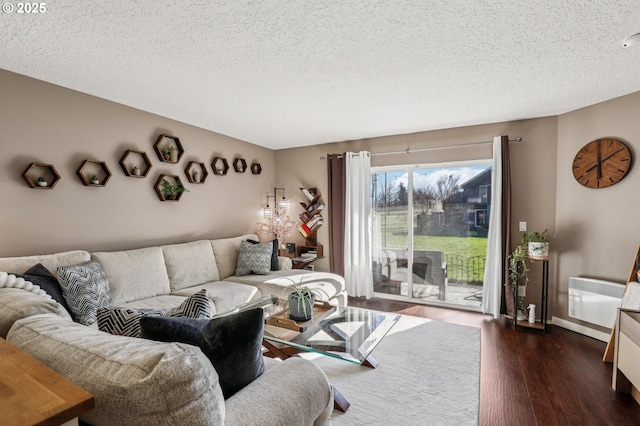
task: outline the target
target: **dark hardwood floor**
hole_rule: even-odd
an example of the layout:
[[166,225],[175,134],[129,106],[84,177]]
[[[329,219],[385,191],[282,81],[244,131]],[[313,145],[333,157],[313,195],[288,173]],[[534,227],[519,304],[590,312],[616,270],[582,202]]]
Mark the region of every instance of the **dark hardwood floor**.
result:
[[628,395],[616,393],[611,387],[612,364],[602,362],[602,357],[606,344],[602,342],[562,328],[550,325],[546,334],[531,330],[513,330],[510,319],[495,320],[490,316],[472,312],[419,305],[377,298],[369,299],[349,298],[349,304],[375,310],[388,311],[481,328],[481,367],[479,425],[541,425],[640,425],[640,406]]

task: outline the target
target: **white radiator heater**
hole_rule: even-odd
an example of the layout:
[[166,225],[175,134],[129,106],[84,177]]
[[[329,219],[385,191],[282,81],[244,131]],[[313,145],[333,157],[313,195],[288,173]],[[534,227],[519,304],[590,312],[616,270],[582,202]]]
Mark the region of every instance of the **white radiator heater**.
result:
[[577,277],[569,277],[569,316],[573,318],[608,328],[612,328],[616,318],[617,310],[621,305],[622,297],[625,289],[625,285],[617,283],[589,278]]

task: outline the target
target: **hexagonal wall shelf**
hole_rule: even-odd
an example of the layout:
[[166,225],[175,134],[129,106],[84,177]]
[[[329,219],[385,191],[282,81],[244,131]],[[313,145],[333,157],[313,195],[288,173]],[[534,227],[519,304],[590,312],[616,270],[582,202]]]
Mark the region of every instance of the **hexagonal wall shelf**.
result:
[[236,173],[243,173],[247,170],[247,165],[246,161],[242,158],[235,158],[233,162],[233,167]]
[[215,157],[211,164],[214,174],[219,176],[223,176],[227,174],[229,170],[229,166],[228,162],[225,158],[219,157]]
[[185,174],[187,178],[190,183],[199,184],[203,184],[207,178],[208,174],[204,163],[194,161],[190,161],[185,169]]
[[[140,178],[145,178],[148,174],[152,167],[152,164],[147,155],[144,151],[132,150],[126,150],[119,163],[125,175],[129,177]],[[127,162],[129,162],[129,166],[127,166]]]
[[262,170],[262,168],[260,164],[258,163],[252,163],[250,168],[253,175],[260,175]]
[[155,191],[161,201],[179,201],[184,192],[189,192],[183,185],[178,175],[161,174],[158,178],[154,186]]
[[22,174],[22,176],[30,188],[39,189],[45,189],[49,190],[54,188],[61,178],[58,172],[52,164],[40,163],[30,163],[29,165]]
[[[85,160],[78,169],[76,173],[85,186],[91,186],[102,187],[106,186],[112,175],[108,167],[104,161]],[[94,171],[96,170],[101,170],[101,172]],[[96,176],[96,180],[92,178]]]
[[179,138],[171,135],[161,134],[153,145],[153,147],[161,162],[178,163],[184,153],[184,150]]

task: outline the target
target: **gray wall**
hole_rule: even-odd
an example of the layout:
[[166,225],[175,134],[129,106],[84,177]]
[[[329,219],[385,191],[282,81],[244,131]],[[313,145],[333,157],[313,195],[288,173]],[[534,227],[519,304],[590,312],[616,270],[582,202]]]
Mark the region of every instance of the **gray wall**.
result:
[[[259,211],[265,196],[273,186],[275,173],[274,151],[185,124],[5,71],[0,71],[0,143],[2,147],[0,165],[0,256],[39,254],[79,248],[90,250],[109,250],[140,247],[153,244],[185,241],[200,238],[233,236],[255,231]],[[62,179],[53,190],[30,189],[20,175],[32,161],[54,164]],[[154,165],[146,179],[127,178],[117,162],[127,149],[145,150]],[[106,187],[86,187],[74,173],[85,159],[105,161],[113,175]],[[161,202],[152,188],[160,173],[180,174],[190,192],[184,194],[179,202]],[[214,156],[225,156],[230,163],[234,157],[241,156],[250,164],[255,161],[262,164],[262,175],[238,174],[232,170],[224,177],[213,175],[210,164]],[[161,133],[178,136],[186,151],[179,164],[161,163],[153,150],[153,144]],[[183,171],[189,161],[205,162],[209,176],[203,185],[188,184]]]

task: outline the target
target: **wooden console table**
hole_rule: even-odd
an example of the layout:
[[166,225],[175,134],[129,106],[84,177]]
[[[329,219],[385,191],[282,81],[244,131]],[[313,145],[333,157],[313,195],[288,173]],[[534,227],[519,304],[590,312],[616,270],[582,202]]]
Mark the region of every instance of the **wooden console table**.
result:
[[88,392],[65,378],[25,353],[0,338],[0,424],[10,424],[14,426],[29,425],[48,425],[77,424],[77,417],[93,408],[95,404],[94,397]]

